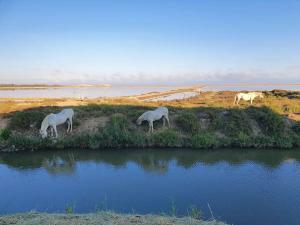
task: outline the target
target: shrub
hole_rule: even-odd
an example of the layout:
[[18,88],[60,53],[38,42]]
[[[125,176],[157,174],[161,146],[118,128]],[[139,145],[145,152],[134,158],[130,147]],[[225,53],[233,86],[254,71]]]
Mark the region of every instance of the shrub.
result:
[[294,132],[298,133],[299,135],[300,133],[300,122],[296,122],[293,126],[292,128]]
[[12,135],[8,140],[11,146],[15,146],[16,149],[21,150],[30,149],[34,150],[44,148],[46,148],[50,146],[51,140],[47,139],[42,139],[38,137],[20,134],[14,134],[16,135]]
[[237,136],[233,140],[233,145],[236,146],[243,148],[241,147],[247,147],[251,146],[252,143],[251,142],[252,140],[249,135],[246,134],[242,132],[239,132]]
[[274,147],[275,143],[274,138],[269,136],[264,135],[260,135],[262,136],[253,137],[253,146],[259,148],[263,148]]
[[40,109],[42,110],[32,110],[17,112],[12,115],[9,126],[10,126],[11,129],[18,129],[25,130],[31,128],[31,126],[33,126],[38,129],[41,123],[45,117],[47,115],[50,113],[50,109],[44,110]]
[[218,144],[217,138],[213,134],[209,133],[198,133],[193,136],[191,140],[193,149],[194,148],[207,148],[216,147]]
[[100,146],[103,147],[130,147],[134,146],[137,147],[141,147],[145,145],[145,138],[143,134],[142,133],[138,133],[131,125],[127,119],[124,115],[116,114],[117,115],[113,115],[111,119],[108,123],[104,129],[100,130],[101,140]]
[[248,135],[252,132],[250,124],[250,120],[246,113],[243,111],[239,109],[234,109],[229,111],[227,111],[225,115],[224,112],[220,112],[215,118],[212,122],[213,122],[213,129],[220,130],[222,130],[222,132],[227,134],[228,136],[235,137],[241,132]]
[[156,132],[152,134],[152,143],[154,146],[163,147],[181,147],[182,145],[182,140],[179,134],[175,131],[171,129],[164,129],[164,130]]
[[274,139],[276,147],[281,148],[287,149],[288,148],[292,148],[293,146],[293,139],[289,136],[275,136]]
[[190,133],[195,133],[199,131],[200,129],[200,125],[196,115],[193,113],[188,111],[184,111],[176,118],[176,122],[179,127],[180,128],[184,131]]
[[6,128],[2,129],[0,131],[0,139],[5,140],[7,140],[11,135],[11,130]]
[[265,134],[272,135],[276,135],[283,134],[285,129],[284,122],[281,116],[277,114],[267,107],[257,108],[256,108],[253,107],[248,110],[249,112],[254,118],[258,123],[260,127],[264,132]]

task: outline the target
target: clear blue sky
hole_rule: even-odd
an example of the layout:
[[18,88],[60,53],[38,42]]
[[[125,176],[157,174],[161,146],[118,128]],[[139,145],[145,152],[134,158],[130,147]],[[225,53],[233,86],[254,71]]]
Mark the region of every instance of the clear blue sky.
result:
[[10,83],[55,82],[93,82],[117,84],[177,84],[181,85],[206,82],[204,83],[272,82],[300,82],[300,1],[284,0],[253,0],[249,1],[239,0],[148,0],[106,0],[0,0],[0,82]]

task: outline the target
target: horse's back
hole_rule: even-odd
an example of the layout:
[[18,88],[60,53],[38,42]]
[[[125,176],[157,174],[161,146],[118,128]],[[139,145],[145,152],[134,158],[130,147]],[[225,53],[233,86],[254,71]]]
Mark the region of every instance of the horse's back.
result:
[[74,110],[70,108],[66,109],[63,109],[60,113],[65,115],[73,117],[74,115]]
[[158,112],[162,113],[160,114],[167,115],[168,113],[168,108],[166,107],[160,107],[158,108],[154,111]]

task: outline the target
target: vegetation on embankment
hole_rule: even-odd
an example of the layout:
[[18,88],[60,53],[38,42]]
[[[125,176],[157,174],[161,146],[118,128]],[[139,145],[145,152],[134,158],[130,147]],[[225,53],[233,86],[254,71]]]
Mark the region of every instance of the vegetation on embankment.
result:
[[54,225],[52,224],[67,225],[71,224],[84,225],[88,224],[91,225],[115,225],[119,224],[128,225],[137,225],[135,224],[144,225],[164,225],[168,224],[181,225],[225,225],[225,223],[214,220],[209,221],[205,221],[191,217],[186,217],[180,218],[171,216],[161,215],[142,215],[120,214],[105,211],[103,212],[92,213],[86,214],[54,214],[40,213],[34,212],[17,214],[5,216],[0,216],[0,224],[29,225],[37,224],[42,225]]
[[[215,92],[215,100],[208,106],[209,100],[206,101],[206,107],[201,105],[200,97],[185,100],[185,102],[193,101],[194,107],[184,107],[174,106],[175,102],[164,103],[138,104],[134,105],[92,104],[71,107],[75,109],[74,130],[72,134],[66,135],[66,130],[64,126],[59,126],[59,139],[50,138],[42,140],[39,135],[39,128],[42,120],[48,113],[61,111],[61,107],[44,107],[29,109],[8,114],[9,122],[7,128],[0,130],[0,148],[8,150],[26,150],[78,148],[85,149],[119,148],[134,147],[140,148],[155,147],[168,148],[172,147],[197,148],[214,148],[235,147],[244,148],[248,147],[261,148],[291,148],[300,146],[300,122],[287,117],[286,112],[292,110],[295,114],[300,106],[297,96],[292,99],[287,91],[277,98],[278,93],[268,92],[263,100],[256,100],[255,105],[250,107],[249,103],[244,103],[240,106],[227,106],[233,95],[223,96],[223,107],[220,103],[221,96],[217,97]],[[145,121],[142,126],[137,126],[135,122],[140,114],[160,105],[168,105],[171,122],[171,128],[163,128],[161,120],[154,123],[154,134],[148,134],[148,125]],[[279,101],[285,103],[279,108],[279,104],[272,104]],[[196,105],[197,100],[200,104]]]

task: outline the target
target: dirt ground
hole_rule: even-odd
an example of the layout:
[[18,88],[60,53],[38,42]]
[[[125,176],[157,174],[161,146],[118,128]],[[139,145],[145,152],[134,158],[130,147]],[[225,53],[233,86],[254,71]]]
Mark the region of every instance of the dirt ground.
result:
[[213,220],[211,221],[205,221],[193,219],[188,217],[180,218],[164,216],[148,215],[136,215],[118,214],[110,212],[102,212],[87,214],[54,214],[38,213],[32,212],[30,213],[18,214],[0,217],[0,225],[227,225],[224,223]]

